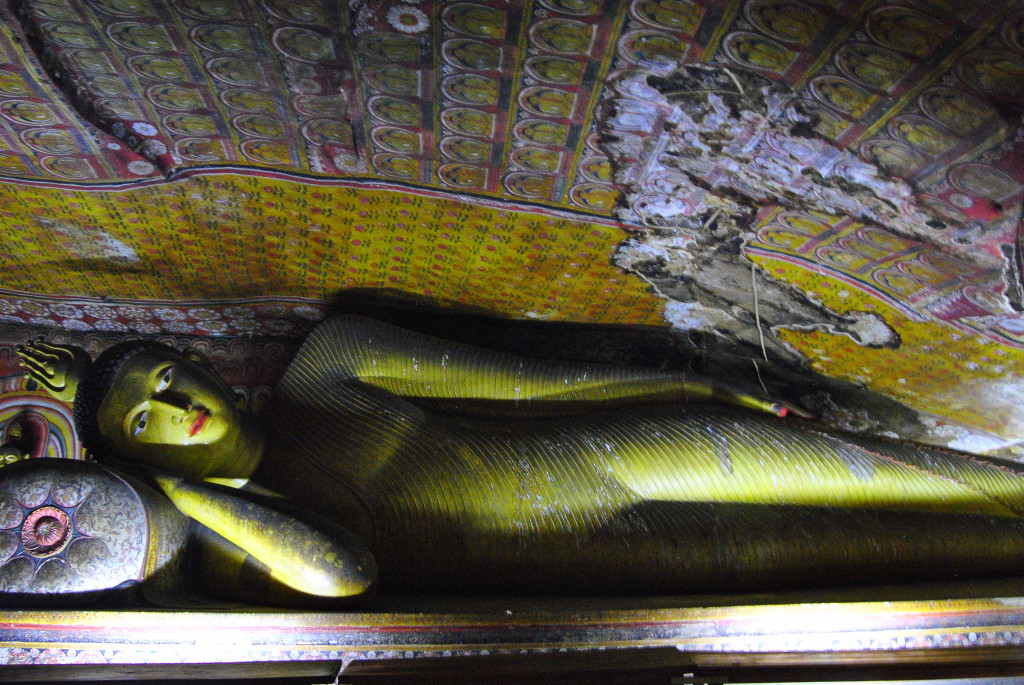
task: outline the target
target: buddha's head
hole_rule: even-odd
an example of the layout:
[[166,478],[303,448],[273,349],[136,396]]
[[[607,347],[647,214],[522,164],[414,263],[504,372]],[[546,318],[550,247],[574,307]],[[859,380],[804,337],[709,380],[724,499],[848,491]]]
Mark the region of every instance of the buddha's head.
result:
[[165,473],[189,477],[248,477],[257,463],[261,438],[256,423],[237,407],[233,391],[211,368],[199,352],[193,350],[183,353],[165,345],[146,341],[135,341],[118,345],[104,352],[90,367],[79,384],[74,401],[75,423],[85,447],[95,454],[110,456],[127,463],[146,465]]
[[6,466],[12,463],[26,459],[27,457],[24,451],[12,445],[0,445],[0,467]]

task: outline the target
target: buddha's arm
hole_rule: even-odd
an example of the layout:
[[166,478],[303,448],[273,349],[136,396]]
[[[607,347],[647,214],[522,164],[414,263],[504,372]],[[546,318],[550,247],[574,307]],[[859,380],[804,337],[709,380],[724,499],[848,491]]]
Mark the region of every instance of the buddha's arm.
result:
[[538,361],[432,337],[361,317],[340,317],[323,325],[317,333],[333,338],[335,357],[355,379],[397,395],[439,402],[466,400],[539,404],[555,402],[567,409],[573,405],[616,404],[675,401],[696,402],[719,401],[776,414],[786,414],[787,408],[783,405],[699,376],[670,371],[605,365]]
[[179,478],[159,476],[156,481],[180,511],[232,543],[270,570],[271,579],[302,593],[322,597],[349,597],[363,594],[369,591],[376,579],[376,566],[370,554],[358,540],[341,529],[329,533],[316,526],[277,510],[263,498],[247,497],[245,493],[187,482]]

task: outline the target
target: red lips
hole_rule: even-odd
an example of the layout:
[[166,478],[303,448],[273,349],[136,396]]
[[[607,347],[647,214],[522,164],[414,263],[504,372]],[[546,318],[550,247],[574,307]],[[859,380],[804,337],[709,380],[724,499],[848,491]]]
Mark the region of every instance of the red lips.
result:
[[189,435],[190,437],[194,436],[202,430],[210,416],[210,412],[206,409],[202,409],[190,426],[189,431]]

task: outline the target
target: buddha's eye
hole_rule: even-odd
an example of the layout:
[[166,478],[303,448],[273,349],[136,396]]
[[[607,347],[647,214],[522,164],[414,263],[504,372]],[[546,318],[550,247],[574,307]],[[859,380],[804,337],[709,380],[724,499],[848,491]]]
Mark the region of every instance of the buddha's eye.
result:
[[133,437],[140,435],[145,429],[148,421],[148,411],[142,411],[138,416],[133,431]]
[[173,366],[169,367],[163,372],[158,381],[155,389],[157,393],[162,392],[168,388],[172,380]]

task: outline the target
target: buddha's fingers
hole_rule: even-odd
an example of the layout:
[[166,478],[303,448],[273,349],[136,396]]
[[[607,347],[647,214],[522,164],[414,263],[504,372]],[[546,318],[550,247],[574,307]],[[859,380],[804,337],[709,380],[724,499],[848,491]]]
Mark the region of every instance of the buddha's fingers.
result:
[[30,362],[37,368],[43,369],[47,372],[52,374],[60,360],[58,356],[41,351],[30,345],[26,346],[18,346],[17,350],[20,360]]
[[51,394],[64,401],[73,401],[78,384],[91,364],[91,357],[84,349],[72,346],[55,346],[39,341],[17,346],[20,365],[27,370],[27,375],[39,383]]
[[66,348],[52,345],[42,340],[38,340],[29,343],[33,348],[41,352],[50,354],[55,358],[65,357],[69,359],[74,355]]
[[33,380],[40,385],[48,392],[54,395],[57,395],[65,390],[65,384],[58,381],[55,374],[40,365],[34,360],[28,359],[24,359],[21,364],[26,370],[25,376]]
[[49,367],[30,357],[22,356],[20,360],[22,366],[26,371],[26,376],[38,382],[46,387],[49,391],[56,391],[62,388],[55,381],[55,375],[51,366]]

